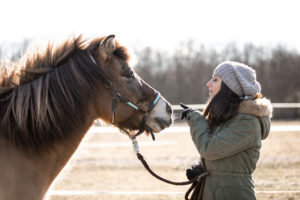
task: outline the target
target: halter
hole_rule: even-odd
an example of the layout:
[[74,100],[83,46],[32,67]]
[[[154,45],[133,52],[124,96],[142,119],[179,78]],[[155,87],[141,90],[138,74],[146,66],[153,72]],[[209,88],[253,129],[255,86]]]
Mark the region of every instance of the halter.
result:
[[[122,102],[136,110],[144,114],[144,115],[140,124],[139,131],[131,137],[129,133],[126,129],[121,129],[129,136],[131,140],[135,140],[136,137],[141,134],[146,130],[147,131],[151,134],[152,139],[155,140],[155,137],[151,128],[147,125],[146,126],[146,121],[147,117],[146,114],[151,112],[158,102],[161,96],[159,92],[155,90],[155,98],[151,103],[146,111],[141,108],[137,105],[133,103],[126,98],[125,98],[113,88],[112,83],[108,78],[104,77],[104,73],[103,71],[102,77],[104,80],[104,86],[111,92],[112,98],[112,119],[111,124],[114,124],[115,122],[117,106],[119,102]],[[96,61],[90,53],[89,55],[91,59],[94,64],[98,65]]]

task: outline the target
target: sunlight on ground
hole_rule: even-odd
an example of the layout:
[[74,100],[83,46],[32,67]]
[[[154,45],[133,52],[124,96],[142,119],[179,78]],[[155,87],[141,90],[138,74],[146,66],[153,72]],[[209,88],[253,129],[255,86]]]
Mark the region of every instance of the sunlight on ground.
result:
[[[184,186],[173,186],[159,181],[152,177],[143,167],[136,157],[132,150],[131,143],[126,135],[117,133],[104,134],[91,134],[88,138],[81,146],[72,160],[70,164],[71,168],[64,170],[63,174],[54,185],[52,189],[55,195],[50,196],[50,200],[81,200],[86,199],[93,200],[106,199],[115,200],[119,199],[126,200],[175,200],[184,199],[184,193],[188,187]],[[281,200],[293,200],[300,199],[300,148],[299,144],[300,140],[300,131],[277,132],[273,131],[267,140],[263,141],[263,145],[259,162],[256,170],[253,176],[256,188],[258,200],[272,199]],[[188,132],[170,132],[157,135],[157,142],[152,142],[150,137],[142,136],[139,138],[140,148],[141,152],[153,170],[162,176],[171,180],[178,181],[185,181],[185,169],[200,158],[192,142]],[[274,122],[273,125],[281,125],[286,124],[295,126],[300,124],[299,122]],[[65,196],[58,193],[65,192]],[[263,191],[274,191],[269,193]],[[292,193],[286,191],[297,191]]]

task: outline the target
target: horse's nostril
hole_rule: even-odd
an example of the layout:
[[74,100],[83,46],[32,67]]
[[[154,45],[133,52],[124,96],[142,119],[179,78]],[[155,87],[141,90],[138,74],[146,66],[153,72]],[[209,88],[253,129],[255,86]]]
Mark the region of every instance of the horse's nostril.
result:
[[169,126],[173,123],[173,120],[171,118],[168,123],[168,127]]
[[173,111],[170,105],[168,104],[166,104],[166,109],[167,113],[172,114],[173,112]]

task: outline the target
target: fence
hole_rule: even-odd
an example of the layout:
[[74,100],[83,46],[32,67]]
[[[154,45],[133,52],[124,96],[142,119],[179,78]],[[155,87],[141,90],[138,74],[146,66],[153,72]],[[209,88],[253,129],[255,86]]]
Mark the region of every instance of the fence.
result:
[[[50,196],[84,196],[91,195],[95,196],[106,195],[123,195],[121,196],[130,195],[178,195],[182,195],[186,194],[184,192],[164,191],[91,191],[73,190],[54,190],[49,192]],[[296,194],[300,194],[300,190],[270,190],[266,191],[255,191],[256,194],[276,194],[285,193]]]
[[[300,103],[272,103],[273,108],[300,108]],[[186,106],[193,108],[194,109],[202,109],[204,108],[206,104],[190,104]],[[179,106],[181,105],[173,105],[172,107],[174,111],[179,110],[183,109]]]
[[[299,119],[300,117],[300,103],[272,103],[273,109],[274,107],[273,115],[273,119]],[[190,104],[186,106],[193,108],[194,109],[203,110],[206,104]],[[178,112],[183,109],[179,106],[181,105],[173,105],[172,107],[175,113],[179,113]]]

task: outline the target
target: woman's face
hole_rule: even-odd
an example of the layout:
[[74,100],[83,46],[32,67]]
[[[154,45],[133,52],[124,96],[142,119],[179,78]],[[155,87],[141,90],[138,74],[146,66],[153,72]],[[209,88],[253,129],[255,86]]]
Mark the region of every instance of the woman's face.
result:
[[219,92],[221,88],[221,84],[222,80],[219,76],[215,75],[214,74],[212,78],[207,84],[207,86],[209,90],[210,99],[211,99]]

